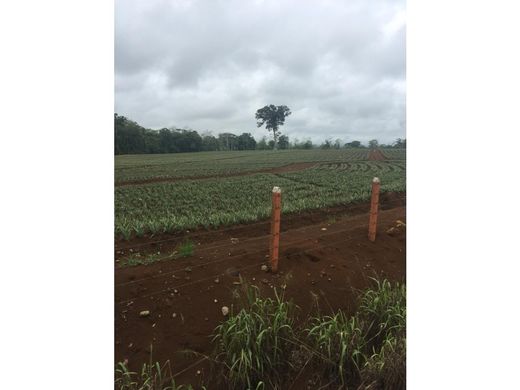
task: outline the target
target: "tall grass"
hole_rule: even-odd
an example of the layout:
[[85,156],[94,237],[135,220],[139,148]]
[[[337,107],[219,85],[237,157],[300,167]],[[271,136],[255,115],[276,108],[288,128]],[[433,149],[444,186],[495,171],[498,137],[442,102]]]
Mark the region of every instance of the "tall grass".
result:
[[406,389],[406,340],[403,334],[398,337],[389,336],[384,342],[378,352],[371,355],[367,360],[360,373],[361,383],[359,387],[367,390],[372,389],[397,390]]
[[291,315],[294,305],[290,302],[286,302],[275,290],[275,298],[259,298],[258,289],[254,287],[246,287],[246,305],[236,314],[232,314],[229,319],[217,327],[213,341],[217,344],[215,360],[220,363],[222,373],[231,389],[263,389],[267,384],[270,388],[277,387],[288,363],[286,359],[292,347],[290,340],[294,338],[294,321]]
[[307,339],[318,357],[318,362],[317,366],[320,366],[324,374],[330,379],[338,378],[341,385],[345,385],[353,382],[359,379],[359,375],[360,367],[364,360],[363,352],[366,344],[363,326],[357,316],[348,318],[344,313],[340,311],[333,316],[316,317],[311,320],[311,327],[306,330],[307,335]]
[[379,281],[374,278],[374,286],[360,293],[358,311],[352,316],[348,317],[341,311],[332,316],[318,316],[311,319],[310,326],[305,331],[310,347],[315,351],[314,367],[319,370],[327,381],[338,384],[342,387],[348,387],[361,382],[373,389],[401,389],[405,380],[406,367],[405,363],[406,293],[405,285],[397,283],[392,284],[387,280]]
[[152,360],[150,357],[150,363],[144,363],[140,372],[133,372],[129,370],[125,363],[120,362],[116,365],[115,378],[115,389],[120,390],[193,390],[192,386],[176,385],[175,381],[172,376],[172,373],[169,361],[168,361],[162,366],[157,362],[152,364]]
[[[372,287],[360,292],[357,311],[351,316],[342,311],[326,316],[318,314],[297,324],[294,304],[275,291],[274,298],[262,298],[256,286],[244,286],[239,311],[234,313],[233,307],[227,319],[214,330],[213,341],[216,347],[212,357],[219,376],[211,378],[217,388],[262,390],[285,388],[304,372],[316,379],[315,388],[390,390],[404,389],[406,385],[406,288],[404,284],[375,280]],[[127,372],[125,365],[118,365],[116,385],[120,390],[181,390],[171,379],[164,379],[170,376],[169,367],[162,367],[151,362],[144,366],[140,374]]]
[[373,348],[381,346],[388,337],[404,334],[406,326],[406,286],[397,282],[392,284],[386,279],[380,281],[373,278],[374,287],[366,290],[361,293],[358,311],[359,315],[365,323],[367,328],[368,345]]

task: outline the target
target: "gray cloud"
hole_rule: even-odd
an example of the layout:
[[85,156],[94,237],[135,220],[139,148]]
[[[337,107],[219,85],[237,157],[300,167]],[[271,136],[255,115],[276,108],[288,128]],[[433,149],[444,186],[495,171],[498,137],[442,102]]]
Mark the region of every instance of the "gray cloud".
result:
[[266,104],[286,104],[293,112],[281,131],[293,138],[310,138],[317,142],[327,138],[339,138],[345,141],[377,138],[382,142],[390,142],[398,137],[405,137],[405,40],[404,1],[375,0],[333,1],[290,0],[286,1],[195,0],[191,1],[142,0],[116,2],[115,39],[115,112],[130,117],[146,127],[187,126],[197,130],[251,132],[257,137],[267,135],[266,130],[257,128],[253,113]]

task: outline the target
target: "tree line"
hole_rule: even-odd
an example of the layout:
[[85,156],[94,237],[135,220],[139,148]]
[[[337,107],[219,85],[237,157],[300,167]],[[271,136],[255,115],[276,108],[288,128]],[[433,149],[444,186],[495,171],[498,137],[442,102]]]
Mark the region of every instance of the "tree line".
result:
[[[115,113],[114,118],[115,142],[115,154],[151,154],[208,151],[260,150],[279,149],[311,149],[319,147],[324,149],[341,148],[364,148],[360,141],[352,141],[343,145],[339,139],[335,141],[327,140],[320,145],[313,144],[311,140],[301,140],[295,139],[291,143],[287,135],[277,134],[276,145],[273,139],[269,140],[264,136],[258,141],[249,133],[244,132],[239,135],[230,132],[222,133],[215,136],[208,132],[200,133],[191,129],[163,128],[159,130],[146,129],[134,121]],[[370,141],[368,147],[406,147],[406,140],[399,139],[392,145],[379,145],[376,140]]]

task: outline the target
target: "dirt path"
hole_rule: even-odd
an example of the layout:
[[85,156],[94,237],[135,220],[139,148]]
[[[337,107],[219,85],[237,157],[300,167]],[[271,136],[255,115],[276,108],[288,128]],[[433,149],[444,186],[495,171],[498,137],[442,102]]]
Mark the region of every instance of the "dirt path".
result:
[[368,158],[369,161],[381,161],[386,160],[386,158],[380,149],[373,149],[369,151]]
[[175,182],[187,180],[200,180],[216,178],[221,178],[252,175],[260,173],[282,173],[300,171],[312,167],[318,163],[312,162],[310,163],[295,163],[286,165],[279,167],[250,171],[241,172],[218,175],[204,176],[189,176],[177,178],[156,178],[139,180],[116,182],[114,187],[152,183],[169,182]]
[[[150,345],[153,344],[153,359],[162,362],[171,360],[173,372],[183,372],[176,377],[179,383],[197,384],[199,379],[208,376],[208,362],[204,361],[193,366],[200,358],[179,353],[187,349],[206,355],[211,351],[210,335],[223,318],[220,307],[233,305],[232,291],[240,287],[240,277],[248,283],[259,286],[264,294],[271,295],[274,288],[285,289],[286,297],[292,299],[300,308],[300,315],[302,319],[312,310],[314,299],[318,299],[320,309],[324,312],[340,309],[350,311],[353,307],[355,291],[369,285],[369,277],[377,275],[393,280],[405,281],[406,233],[403,227],[389,234],[385,232],[399,220],[405,222],[406,210],[404,206],[386,206],[380,213],[378,238],[374,244],[367,239],[368,203],[357,206],[365,211],[344,216],[330,214],[325,218],[312,217],[305,223],[296,224],[297,219],[282,218],[279,273],[275,275],[261,270],[268,254],[269,225],[260,223],[210,233],[206,237],[195,232],[191,237],[196,244],[193,256],[186,258],[159,262],[146,266],[115,268],[115,327],[116,333],[115,362],[128,359],[130,368],[135,370],[150,359]],[[124,250],[119,242],[118,256],[128,253],[129,245],[145,244],[140,247],[147,250],[159,248],[162,252],[169,243],[153,244],[143,241],[127,243]],[[150,315],[145,317],[138,316],[142,310],[150,310]]]

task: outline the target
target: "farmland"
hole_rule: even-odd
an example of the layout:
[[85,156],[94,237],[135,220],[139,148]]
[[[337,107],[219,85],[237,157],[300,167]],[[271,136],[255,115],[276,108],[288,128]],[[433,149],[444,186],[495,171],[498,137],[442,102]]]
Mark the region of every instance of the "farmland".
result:
[[[233,174],[258,171],[265,169],[279,167],[293,163],[339,162],[367,160],[369,151],[365,149],[318,150],[311,150],[248,151],[220,152],[181,153],[175,154],[138,155],[116,156],[115,163],[115,184],[146,180],[222,176]],[[390,149],[384,152],[389,154],[388,159],[395,160],[405,160],[405,149]]]
[[[138,165],[136,156],[116,158],[116,184],[118,179],[117,166],[125,166],[123,177],[145,178],[142,173],[147,164],[152,164],[148,178],[158,178],[159,172],[170,169],[168,178],[207,176],[210,172],[222,174],[252,172],[240,176],[179,180],[171,182],[153,182],[115,187],[115,233],[117,237],[127,238],[149,234],[168,233],[201,227],[207,228],[255,221],[267,217],[270,212],[270,191],[273,186],[280,186],[284,194],[283,213],[289,213],[368,200],[371,178],[378,176],[382,181],[382,191],[400,192],[405,190],[405,161],[396,159],[387,161],[366,161],[367,152],[362,150],[318,151],[300,151],[260,153],[256,152],[231,154],[209,153],[194,157],[169,155],[165,158],[153,156],[153,164],[147,155]],[[295,163],[309,163],[305,169],[278,173],[275,168]],[[255,173],[251,169],[258,170],[259,166],[274,168],[271,172]],[[252,162],[257,154],[260,162]]]
[[[195,153],[183,154],[115,156],[115,356],[117,389],[193,389],[356,388],[405,388],[406,302],[406,163],[404,150],[389,150],[344,149],[340,150],[309,150]],[[279,272],[269,271],[269,252],[271,196],[273,186],[282,187],[282,203]],[[373,243],[367,239],[368,213],[372,179],[377,176],[382,180],[377,240]]]

